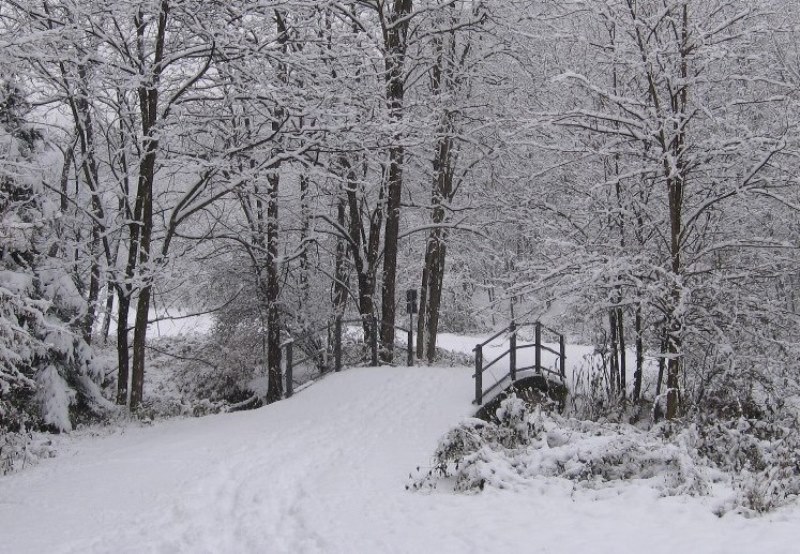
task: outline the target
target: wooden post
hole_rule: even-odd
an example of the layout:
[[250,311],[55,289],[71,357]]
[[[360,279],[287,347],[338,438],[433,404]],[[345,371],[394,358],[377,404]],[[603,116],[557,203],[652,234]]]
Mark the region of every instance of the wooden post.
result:
[[509,356],[510,376],[513,384],[516,380],[516,365],[517,367],[516,359],[517,337],[517,330],[515,322],[513,319],[509,326],[509,329],[511,333],[509,343],[510,343],[509,350]]
[[409,324],[407,340],[407,366],[412,367],[414,364],[414,359],[413,336],[413,313],[409,313]]
[[480,344],[475,347],[475,402],[478,406],[482,404],[482,396],[483,392],[482,385],[482,362],[483,364],[482,347]]
[[323,361],[324,371],[326,372],[330,370],[330,358],[332,350],[332,326],[329,320],[326,327],[326,345],[323,352]]
[[372,322],[372,325],[370,326],[369,339],[369,344],[372,351],[372,367],[378,367],[378,317],[374,316],[368,316]]
[[371,361],[373,367],[378,367],[378,320],[376,316],[368,316],[372,320],[370,341],[371,343],[371,354],[372,358]]
[[535,368],[540,374],[542,373],[541,356],[541,324],[538,320],[535,324]]
[[560,362],[560,371],[562,382],[565,381],[565,362],[566,358],[565,351],[565,339],[564,335],[559,335],[559,340]]
[[285,397],[290,398],[293,394],[293,342],[291,341],[285,345],[285,361],[286,365],[285,372]]
[[341,371],[342,366],[341,362],[342,346],[342,319],[340,315],[337,315],[335,319],[334,328],[334,368],[336,372]]

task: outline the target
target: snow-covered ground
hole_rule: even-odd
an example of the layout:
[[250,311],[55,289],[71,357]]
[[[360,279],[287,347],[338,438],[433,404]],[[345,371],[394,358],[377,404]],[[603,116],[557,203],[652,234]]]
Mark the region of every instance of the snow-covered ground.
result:
[[69,441],[59,456],[15,475],[0,478],[0,552],[7,553],[443,553],[546,552],[557,553],[796,553],[800,539],[800,509],[783,509],[767,517],[748,519],[731,512],[720,518],[713,514],[711,498],[663,497],[645,483],[627,482],[593,491],[559,478],[541,478],[513,490],[489,489],[474,495],[442,491],[410,492],[405,489],[410,472],[428,463],[440,436],[471,411],[472,380],[470,368],[356,368],[324,378],[291,399],[255,411],[155,423],[151,427],[130,426],[101,437],[79,436]]

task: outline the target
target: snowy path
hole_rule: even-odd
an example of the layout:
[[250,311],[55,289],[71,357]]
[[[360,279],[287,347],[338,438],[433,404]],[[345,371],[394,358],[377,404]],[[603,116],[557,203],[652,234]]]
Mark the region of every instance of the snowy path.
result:
[[162,423],[149,428],[132,428],[111,437],[76,439],[68,453],[14,476],[0,478],[0,553],[38,553],[477,553],[510,552],[613,553],[790,553],[798,551],[800,511],[785,511],[771,518],[748,520],[732,514],[718,519],[703,499],[659,498],[652,489],[634,484],[598,491],[574,491],[568,482],[546,478],[518,491],[489,490],[477,495],[457,495],[446,492],[410,493],[404,489],[409,471],[428,461],[440,435],[470,411],[472,384],[468,368],[364,368],[330,376],[287,401],[257,411]]

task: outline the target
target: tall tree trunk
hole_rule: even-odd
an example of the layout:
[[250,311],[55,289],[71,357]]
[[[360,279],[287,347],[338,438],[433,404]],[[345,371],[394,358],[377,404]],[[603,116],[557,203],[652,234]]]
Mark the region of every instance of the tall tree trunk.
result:
[[[145,371],[145,352],[147,336],[147,327],[152,291],[152,278],[149,267],[153,225],[153,193],[159,140],[156,134],[156,126],[159,116],[159,84],[166,41],[166,30],[170,3],[166,0],[162,0],[159,7],[158,22],[155,38],[152,70],[137,91],[142,130],[142,147],[144,155],[140,164],[137,187],[136,214],[140,216],[135,218],[140,227],[137,246],[139,255],[138,264],[141,282],[138,296],[134,329],[130,405],[132,410],[137,409],[143,398],[143,390]],[[140,59],[144,60],[146,56],[143,47],[148,22],[140,12],[135,18]]]
[[137,409],[140,405],[143,399],[143,391],[145,371],[146,342],[147,329],[152,287],[149,284],[140,290],[138,295],[134,326],[132,366],[130,401],[131,410]]
[[621,308],[617,308],[617,315],[616,319],[618,327],[617,337],[619,346],[618,350],[619,362],[619,389],[622,401],[626,400],[627,390],[627,370],[626,349],[623,311]]
[[665,157],[664,163],[669,197],[670,237],[670,250],[674,279],[668,314],[668,352],[670,356],[667,365],[667,419],[673,419],[678,415],[680,398],[679,389],[679,379],[682,363],[683,316],[681,312],[681,298],[680,281],[683,273],[682,258],[683,223],[682,215],[685,187],[686,164],[684,160],[684,156],[688,94],[688,62],[687,57],[689,50],[683,47],[687,45],[689,40],[688,17],[688,5],[684,4],[682,8],[681,39],[681,70],[682,85],[674,94],[673,102],[676,114],[673,120],[673,136],[671,144],[671,153],[676,167],[671,166]]
[[643,330],[642,313],[641,306],[639,304],[636,308],[634,325],[635,329],[636,369],[634,375],[633,401],[638,403],[641,394],[644,358]]
[[87,302],[86,313],[83,319],[81,327],[83,339],[87,344],[91,345],[92,341],[94,327],[96,319],[99,295],[101,287],[101,269],[99,261],[100,233],[99,225],[94,224],[92,230],[92,240],[90,246],[90,278]]
[[[348,290],[346,261],[347,253],[347,246],[343,237],[337,237],[335,256],[335,265],[333,289],[333,293],[332,297],[334,313],[341,316],[345,310]],[[344,229],[346,225],[346,198],[341,196],[337,198],[337,222],[340,228]]]
[[279,297],[280,287],[278,267],[278,196],[280,177],[276,171],[267,178],[270,186],[268,191],[266,232],[267,238],[267,264],[266,299],[268,307],[267,320],[267,350],[268,388],[266,402],[271,403],[280,400],[283,395],[283,387],[281,366],[280,331],[280,322]]
[[426,249],[425,262],[422,272],[417,324],[417,332],[416,355],[417,359],[423,359],[425,351],[425,332],[427,325],[427,306],[428,302],[427,293],[429,276],[428,265],[428,254]]
[[390,149],[390,160],[384,242],[384,247],[381,316],[381,358],[384,363],[392,363],[395,333],[395,318],[396,276],[400,213],[400,203],[403,178],[404,146],[398,145]]
[[453,130],[452,115],[446,112],[442,117],[439,126],[436,154],[433,161],[432,211],[431,221],[434,227],[430,231],[426,246],[425,263],[423,270],[423,295],[425,299],[425,309],[420,308],[419,343],[424,345],[426,358],[430,362],[434,361],[445,266],[447,231],[440,226],[446,221],[445,202],[451,200],[453,195],[453,141],[452,134]]
[[616,316],[616,310],[612,308],[608,312],[610,336],[609,341],[610,345],[609,376],[609,391],[612,398],[616,398],[618,389],[619,365],[618,340],[617,334],[618,326]]
[[680,329],[677,321],[673,321],[673,326],[670,330],[669,335],[667,352],[668,356],[667,363],[667,411],[666,415],[667,419],[673,419],[678,416],[679,404],[679,377],[681,365],[679,356],[681,352]]
[[683,225],[682,212],[688,168],[684,152],[688,127],[689,57],[695,49],[690,42],[688,2],[680,6],[680,22],[673,27],[676,34],[680,32],[680,46],[678,50],[680,58],[678,86],[667,90],[668,98],[663,99],[658,90],[660,80],[648,58],[647,40],[645,36],[645,27],[640,26],[635,2],[628,0],[628,6],[632,20],[636,26],[634,31],[638,49],[646,71],[647,88],[652,107],[662,124],[654,135],[661,154],[661,161],[668,200],[669,246],[671,289],[664,300],[666,305],[664,328],[666,335],[667,408],[666,418],[671,419],[677,417],[679,410],[679,377],[682,365],[683,317],[681,305],[683,271],[682,258]]
[[[308,175],[304,174],[300,176],[300,192],[301,220],[300,239],[301,247],[299,269],[300,306],[307,305],[309,298],[309,267],[308,244],[311,216],[308,197],[309,193],[309,180]],[[339,246],[337,243],[337,257]]]
[[131,298],[129,293],[120,289],[118,290],[117,323],[117,360],[118,366],[116,403],[124,407],[128,402],[129,382],[130,378],[128,330],[127,320],[130,312]]
[[103,319],[101,325],[101,332],[100,337],[104,346],[107,344],[110,328],[114,303],[115,289],[109,284],[107,289],[105,309],[103,313]]
[[426,327],[424,338],[426,345],[426,359],[431,363],[435,360],[442,293],[446,253],[446,245],[444,241],[446,234],[443,232],[435,237],[434,246],[434,250],[432,254],[432,264],[428,284],[428,294],[429,296],[427,304]]
[[402,140],[402,131],[400,127],[404,118],[405,74],[405,62],[409,21],[413,4],[412,0],[394,0],[384,23],[386,98],[390,121],[394,127],[392,141],[392,145],[389,150],[389,164],[387,188],[382,290],[381,339],[381,360],[389,364],[393,358],[395,331],[395,305],[396,277],[401,199],[405,150]]
[[351,247],[351,252],[357,276],[358,296],[358,308],[362,319],[365,336],[371,336],[374,323],[375,308],[373,299],[375,292],[376,275],[378,259],[378,251],[380,244],[382,217],[381,205],[383,200],[383,189],[381,189],[376,209],[370,215],[368,232],[365,228],[359,206],[358,189],[358,183],[354,169],[347,158],[343,156],[341,162],[346,169],[347,190],[346,190],[349,219],[348,231]]
[[[90,267],[89,272],[89,284],[87,298],[87,309],[81,321],[80,327],[83,339],[90,345],[92,341],[92,333],[96,317],[98,299],[101,286],[100,250],[105,232],[104,224],[105,216],[102,202],[100,198],[98,165],[95,151],[94,126],[89,100],[87,69],[82,62],[78,67],[77,95],[70,97],[70,104],[82,157],[81,169],[90,193],[91,212],[92,216],[89,250]],[[62,76],[67,80],[66,67],[61,63]],[[111,256],[106,240],[106,257]]]
[[[137,205],[141,199],[141,207],[140,232],[138,244],[140,276],[141,284],[138,295],[134,327],[130,405],[132,410],[136,409],[143,399],[143,388],[145,372],[145,354],[147,331],[152,290],[152,276],[147,273],[149,264],[153,225],[153,187],[155,175],[155,160],[158,143],[156,139],[150,138],[147,143],[147,150],[141,167],[137,192]],[[150,136],[148,132],[145,136]]]
[[128,330],[128,319],[132,302],[133,282],[137,264],[140,230],[140,226],[137,222],[141,217],[143,199],[137,198],[132,219],[127,225],[129,234],[128,245],[128,255],[122,282],[116,282],[118,301],[117,339],[118,379],[117,404],[128,405],[130,373],[130,360]]

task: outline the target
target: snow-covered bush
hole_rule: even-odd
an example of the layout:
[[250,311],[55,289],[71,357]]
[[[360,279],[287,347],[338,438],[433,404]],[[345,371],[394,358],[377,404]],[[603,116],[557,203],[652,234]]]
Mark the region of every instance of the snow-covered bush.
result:
[[716,508],[717,514],[732,509],[759,512],[768,511],[793,501],[800,493],[800,432],[796,422],[771,423],[742,420],[710,423],[696,422],[680,428],[675,423],[664,423],[650,430],[641,430],[629,425],[590,422],[546,413],[537,407],[533,412],[519,398],[511,397],[502,402],[497,412],[498,424],[469,418],[442,437],[434,454],[432,467],[411,476],[408,489],[436,488],[442,482],[461,492],[476,492],[488,486],[501,489],[519,487],[538,477],[566,478],[582,488],[606,487],[621,481],[644,480],[665,495],[708,495],[716,483],[726,485],[732,490],[723,506]]
[[693,425],[687,432],[693,439],[692,447],[697,454],[732,476],[735,493],[735,504],[759,513],[768,511],[786,504],[800,497],[800,423],[795,417],[785,416],[782,420],[770,421],[746,419],[705,421]]
[[15,432],[0,433],[0,475],[6,475],[22,469],[38,460],[55,456],[56,450],[52,440],[52,435],[41,433],[27,432],[23,433]]
[[507,488],[520,485],[537,476],[560,477],[569,479],[590,487],[622,479],[649,479],[658,477],[664,494],[704,494],[705,486],[689,456],[675,445],[668,444],[633,427],[568,419],[536,409],[532,413],[522,400],[512,396],[502,402],[497,412],[498,424],[470,419],[445,435],[435,453],[433,468],[411,480],[410,488],[435,487],[440,480],[450,481],[457,491],[476,491],[488,486]]

